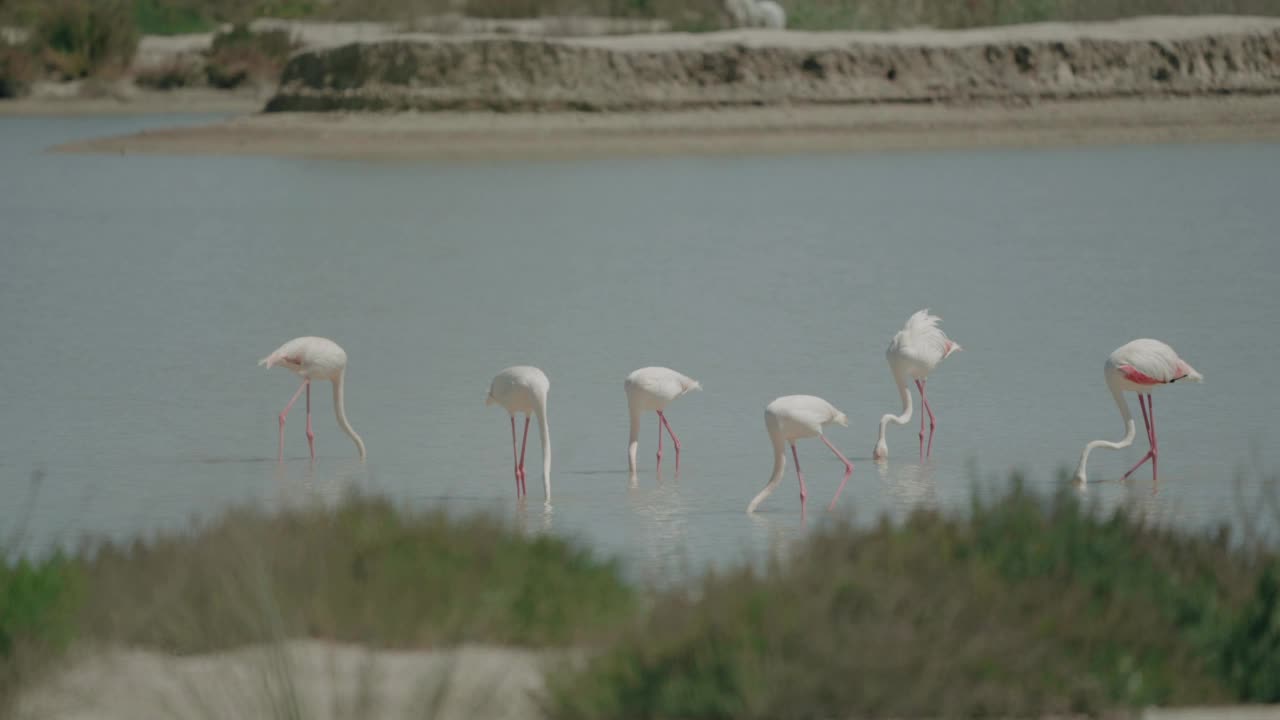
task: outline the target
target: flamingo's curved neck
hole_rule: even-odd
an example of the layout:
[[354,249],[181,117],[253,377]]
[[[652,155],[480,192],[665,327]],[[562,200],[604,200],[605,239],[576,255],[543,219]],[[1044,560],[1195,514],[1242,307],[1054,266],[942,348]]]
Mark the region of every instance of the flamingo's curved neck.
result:
[[332,382],[333,388],[334,404],[336,419],[339,426],[356,444],[361,460],[366,459],[366,450],[364,442],[351,426],[345,414],[344,397],[344,383],[345,371],[341,371]]
[[786,462],[785,443],[781,442],[781,438],[776,436],[771,432],[774,450],[774,460],[771,475],[765,487],[752,500],[747,509],[747,513],[753,513],[761,502],[773,492],[781,480],[785,469]]
[[637,467],[637,462],[636,460],[640,430],[640,413],[633,409],[630,413],[630,429],[628,451],[629,465],[630,473],[635,474]]
[[913,411],[912,400],[902,373],[895,369],[894,376],[903,409],[901,415],[886,414],[881,417],[879,424],[879,433],[876,447],[884,447],[886,426],[890,421],[901,426],[910,421]]
[[543,458],[543,473],[545,501],[550,503],[550,496],[551,450],[549,428],[546,415],[546,405],[547,399],[545,395],[541,395],[533,410],[538,422]]
[[1108,380],[1108,385],[1125,425],[1125,436],[1118,442],[1102,440],[1095,440],[1087,444],[1083,450],[1076,474],[1079,481],[1084,482],[1086,478],[1085,472],[1089,455],[1094,448],[1120,449],[1127,448],[1133,443],[1136,433],[1135,423],[1121,389]]

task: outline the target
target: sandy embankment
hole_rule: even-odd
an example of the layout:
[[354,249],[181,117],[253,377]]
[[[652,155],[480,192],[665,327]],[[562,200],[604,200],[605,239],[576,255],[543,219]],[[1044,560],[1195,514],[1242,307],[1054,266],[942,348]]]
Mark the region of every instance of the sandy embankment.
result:
[[1204,17],[1200,18],[1151,18],[1092,24],[1043,24],[960,31],[904,31],[888,33],[735,31],[700,35],[665,34],[549,39],[407,35],[378,41],[317,48],[297,54],[285,68],[280,87],[266,109],[274,111],[380,110],[541,110],[646,111],[715,107],[929,102],[1014,101],[1117,97],[1280,92],[1280,18]]
[[1151,18],[1095,24],[1047,24],[964,31],[908,31],[889,33],[818,33],[751,31],[550,39],[408,35],[315,47],[293,57],[266,113],[212,126],[74,143],[59,150],[96,152],[229,153],[404,158],[447,158],[720,152],[737,153],[1220,140],[1280,140],[1280,18]]
[[[281,717],[299,717],[311,720],[399,720],[428,717],[437,720],[542,720],[547,677],[564,667],[565,653],[478,646],[428,651],[371,651],[361,647],[297,639],[272,647],[257,647],[216,654],[177,657],[137,650],[118,650],[83,656],[22,695],[15,716],[19,720],[207,720],[211,719],[270,720]],[[1280,716],[1280,706],[1251,706],[1151,709],[1132,712],[1132,720],[1273,720]],[[1059,717],[1038,720],[1067,720]]]
[[272,647],[255,647],[222,653],[177,657],[146,651],[122,649],[86,655],[22,695],[16,716],[22,720],[205,720],[213,718],[260,720],[292,716],[318,720],[432,718],[439,720],[533,720],[542,716],[537,703],[545,687],[544,671],[563,656],[556,653],[478,646],[432,651],[370,651],[358,646],[299,640]]

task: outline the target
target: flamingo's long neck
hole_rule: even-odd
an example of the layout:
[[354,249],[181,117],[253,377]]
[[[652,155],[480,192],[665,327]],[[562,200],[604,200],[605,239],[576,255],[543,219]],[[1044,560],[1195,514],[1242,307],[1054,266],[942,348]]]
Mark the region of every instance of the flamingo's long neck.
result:
[[344,381],[345,371],[341,371],[333,381],[334,408],[337,422],[341,429],[355,442],[362,460],[366,458],[366,450],[364,442],[351,426],[346,417],[344,402]]
[[629,469],[632,474],[635,474],[637,469],[637,452],[640,429],[640,413],[633,408],[630,412],[630,429],[628,451],[629,465]]
[[753,513],[761,502],[773,492],[781,480],[785,470],[786,460],[785,445],[780,436],[776,435],[771,428],[770,436],[773,442],[774,456],[773,468],[768,482],[761,492],[754,497],[747,508],[747,513]]
[[903,409],[900,415],[887,414],[883,415],[879,422],[879,430],[875,453],[877,457],[887,454],[887,447],[885,437],[887,423],[892,422],[899,425],[903,425],[910,421],[913,413],[912,399],[902,373],[895,369],[894,374],[895,383],[898,390]]
[[534,413],[537,418],[542,449],[544,490],[546,503],[550,503],[550,496],[551,450],[549,428],[546,416],[546,395],[541,395],[534,407]]
[[1086,468],[1089,455],[1094,448],[1120,449],[1127,448],[1133,443],[1136,433],[1136,426],[1128,406],[1123,396],[1122,390],[1109,381],[1108,385],[1125,424],[1125,436],[1118,442],[1102,440],[1096,440],[1088,443],[1083,450],[1076,474],[1076,480],[1082,483],[1086,481]]

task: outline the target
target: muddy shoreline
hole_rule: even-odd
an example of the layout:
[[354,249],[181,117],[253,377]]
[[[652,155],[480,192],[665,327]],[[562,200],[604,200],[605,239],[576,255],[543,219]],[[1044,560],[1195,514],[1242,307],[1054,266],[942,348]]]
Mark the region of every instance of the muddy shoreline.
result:
[[288,113],[251,115],[205,126],[167,129],[70,143],[52,149],[58,152],[129,154],[258,155],[387,160],[471,160],[674,155],[750,155],[782,153],[930,150],[990,147],[1055,147],[1151,143],[1280,141],[1280,95],[1256,97],[1091,100],[1011,106],[995,104],[841,106],[598,114],[576,113]]

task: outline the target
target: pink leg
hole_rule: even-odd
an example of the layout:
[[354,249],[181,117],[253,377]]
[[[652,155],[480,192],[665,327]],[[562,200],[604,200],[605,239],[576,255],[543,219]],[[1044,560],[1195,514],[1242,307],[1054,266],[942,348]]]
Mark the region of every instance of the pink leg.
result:
[[[925,411],[928,415],[930,424],[929,429],[929,438],[927,448],[925,452],[926,457],[931,456],[931,448],[936,422],[935,418],[930,406],[927,401],[927,397],[925,391],[927,383],[927,379],[925,380],[917,381],[921,396],[922,405]],[[921,433],[923,436],[923,415],[922,418],[922,429]]]
[[306,435],[308,440],[311,459],[314,461],[315,459],[314,439],[315,435],[312,428],[310,394],[310,385],[309,381],[306,385]]
[[823,436],[819,437],[845,465],[845,470],[842,482],[838,488],[836,493],[828,507],[828,511],[834,509],[840,494],[852,474],[853,466],[851,462]]
[[1158,481],[1157,471],[1158,455],[1158,438],[1156,432],[1153,403],[1153,398],[1149,393],[1147,399],[1150,421],[1151,450],[1153,471],[1153,482]]
[[[677,437],[673,431],[663,412],[658,411],[658,415],[662,426],[664,426],[671,437],[675,450],[676,457],[675,464],[675,472],[679,474],[680,460],[681,444]],[[661,440],[661,428],[660,426],[659,435]]]
[[923,386],[920,380],[916,380],[915,383],[920,394],[921,398],[922,411],[920,414],[919,448],[920,461],[923,461],[925,457],[924,440],[925,435],[924,431],[925,427],[925,412],[923,411],[924,401],[924,391]]
[[1148,412],[1148,408],[1144,401],[1144,397],[1150,398],[1139,393],[1138,397],[1150,446],[1148,453],[1143,456],[1141,460],[1122,476],[1126,479],[1149,459],[1153,460],[1153,467],[1155,460],[1155,443],[1152,422]]
[[520,490],[522,494],[527,496],[526,474],[524,465],[525,453],[527,446],[527,440],[530,421],[530,417],[526,414],[526,418],[525,422],[518,466],[518,476],[520,484]]
[[798,453],[794,441],[791,445],[796,466],[797,477],[800,485],[800,494],[802,509],[802,513],[807,499],[807,492],[798,458]]
[[659,412],[658,435],[657,460],[657,469],[660,470],[660,466],[663,453],[662,451],[663,437],[663,430],[661,414]]
[[520,473],[520,463],[518,453],[516,435],[515,420],[514,413],[510,417],[512,442],[513,446],[513,466],[515,481],[515,487],[518,498],[521,494]]
[[301,393],[309,384],[309,380],[304,379],[302,384],[294,394],[291,399],[278,417],[279,427],[279,440],[278,461],[282,461],[283,457],[284,437],[285,426],[287,415]]

